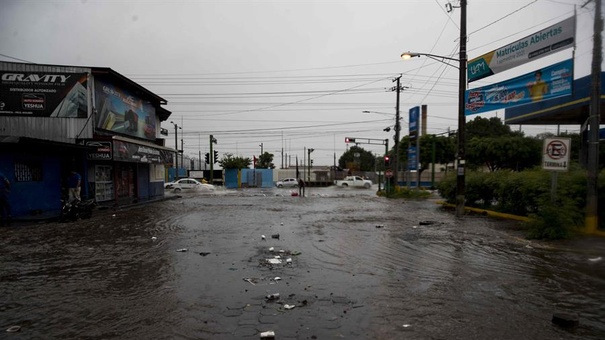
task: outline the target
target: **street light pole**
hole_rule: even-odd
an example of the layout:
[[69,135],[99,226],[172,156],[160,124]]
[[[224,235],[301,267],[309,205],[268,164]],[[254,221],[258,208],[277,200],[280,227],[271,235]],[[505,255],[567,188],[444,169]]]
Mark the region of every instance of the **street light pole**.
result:
[[[460,0],[461,17],[460,30],[460,46],[459,59],[450,57],[424,53],[418,53],[408,52],[401,54],[401,58],[405,60],[409,59],[413,57],[426,56],[444,63],[450,66],[457,67],[453,65],[445,62],[444,60],[459,61],[459,87],[458,110],[457,154],[457,174],[456,197],[456,209],[455,213],[456,217],[461,217],[464,215],[465,193],[465,127],[466,123],[465,112],[465,104],[464,100],[466,87],[467,59],[466,49],[467,31],[467,0]],[[448,13],[453,6],[449,5]]]
[[457,165],[456,208],[456,217],[462,217],[464,214],[465,198],[465,128],[466,122],[464,101],[466,86],[466,71],[467,64],[466,45],[467,35],[466,14],[467,0],[460,0],[460,6],[461,12],[460,33],[459,74],[458,131],[457,139],[458,143]]

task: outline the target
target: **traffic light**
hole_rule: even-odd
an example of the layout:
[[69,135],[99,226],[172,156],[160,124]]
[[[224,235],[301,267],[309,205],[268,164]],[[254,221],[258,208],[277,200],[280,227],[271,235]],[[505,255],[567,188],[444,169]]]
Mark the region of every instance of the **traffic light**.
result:
[[386,155],[384,157],[384,166],[386,167],[390,166],[390,156]]
[[218,151],[216,150],[214,150],[214,157],[213,162],[216,163],[218,162]]
[[210,163],[209,158],[210,154],[209,153],[205,153],[205,163],[208,164]]
[[345,143],[355,143],[355,138],[353,138],[345,137]]

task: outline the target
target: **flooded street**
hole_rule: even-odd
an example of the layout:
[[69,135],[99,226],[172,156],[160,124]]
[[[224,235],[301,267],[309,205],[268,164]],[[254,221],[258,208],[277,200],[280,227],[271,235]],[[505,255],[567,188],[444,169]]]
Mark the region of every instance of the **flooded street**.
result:
[[[185,193],[179,198],[117,211],[95,211],[93,219],[69,223],[47,223],[0,228],[0,327],[0,339],[258,339],[261,332],[273,330],[279,339],[605,339],[605,240],[589,238],[547,243],[525,240],[512,223],[472,215],[459,220],[432,201],[389,200],[375,196],[375,190],[307,188],[307,198],[292,197],[288,189],[255,189],[197,194]],[[568,331],[550,323],[555,312],[569,312],[579,316],[580,327]],[[20,332],[6,333],[6,328],[20,325]],[[279,293],[279,298],[267,299],[268,295]]]

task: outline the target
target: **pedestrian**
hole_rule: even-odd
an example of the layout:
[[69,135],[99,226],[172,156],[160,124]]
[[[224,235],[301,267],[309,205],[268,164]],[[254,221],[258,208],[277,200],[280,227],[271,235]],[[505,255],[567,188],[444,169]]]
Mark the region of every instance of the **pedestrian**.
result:
[[8,178],[0,171],[0,226],[8,226],[10,222],[11,218],[11,208],[9,202],[10,182]]
[[80,195],[81,181],[81,177],[79,173],[78,173],[74,170],[72,170],[69,176],[67,181],[68,187],[68,192],[69,202],[73,202],[75,200],[79,201],[81,200]]
[[300,197],[304,197],[305,195],[305,183],[303,179],[301,178],[298,179],[299,195]]

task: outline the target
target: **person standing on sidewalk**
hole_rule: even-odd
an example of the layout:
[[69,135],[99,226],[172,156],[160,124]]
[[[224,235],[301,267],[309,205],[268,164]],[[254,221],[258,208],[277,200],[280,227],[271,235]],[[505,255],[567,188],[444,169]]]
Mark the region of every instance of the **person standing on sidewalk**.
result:
[[69,177],[67,181],[68,187],[69,202],[73,202],[75,200],[80,201],[81,176],[74,170],[72,170]]
[[0,171],[0,226],[8,226],[10,222],[11,216],[11,209],[8,196],[10,191],[10,182],[6,176]]

